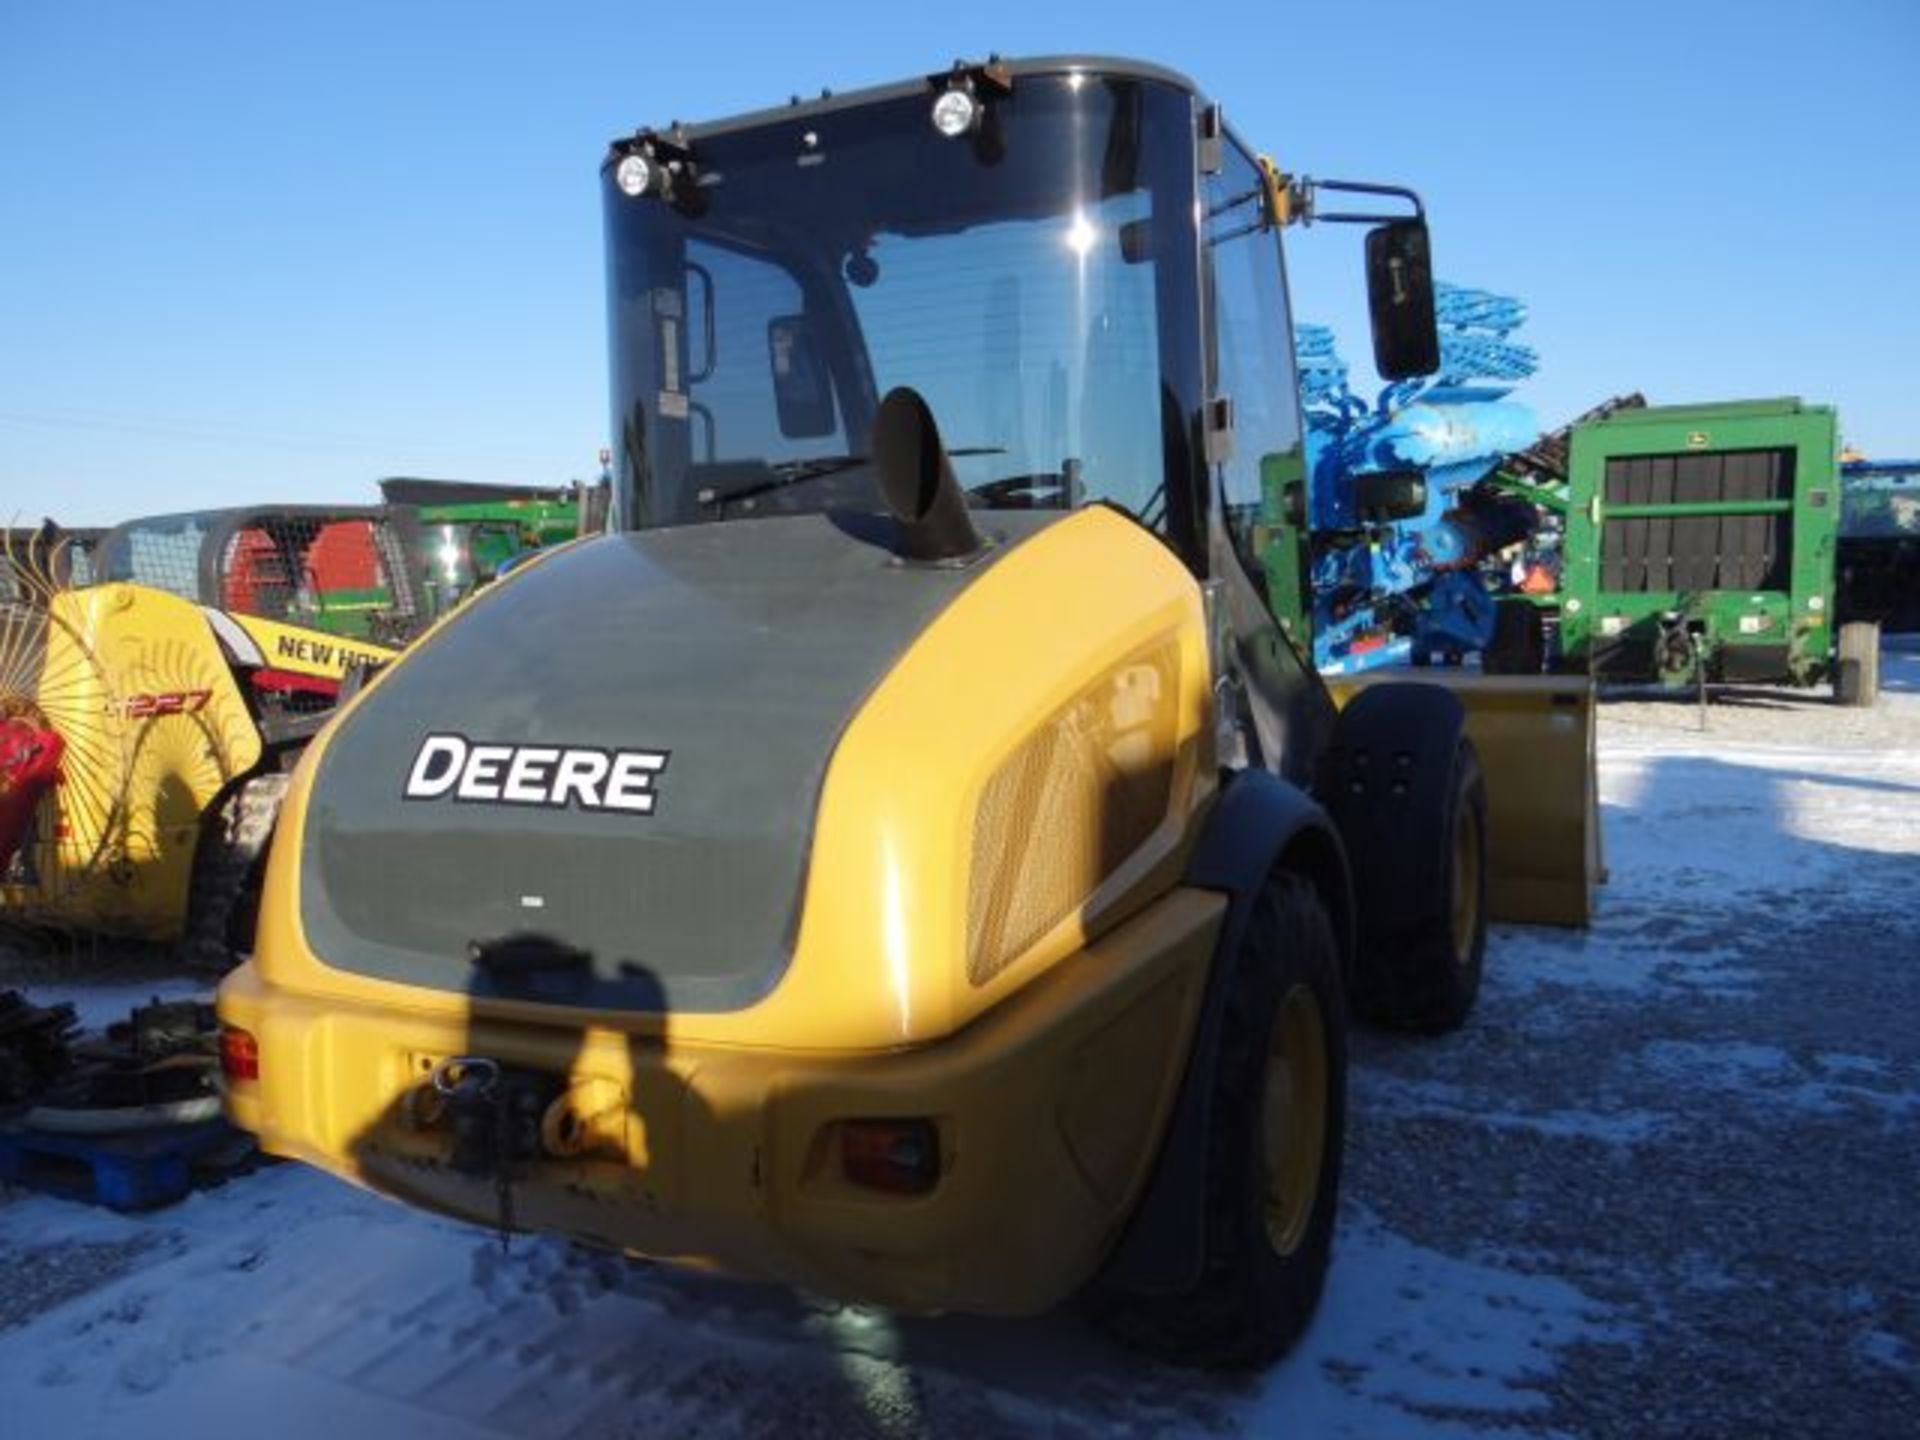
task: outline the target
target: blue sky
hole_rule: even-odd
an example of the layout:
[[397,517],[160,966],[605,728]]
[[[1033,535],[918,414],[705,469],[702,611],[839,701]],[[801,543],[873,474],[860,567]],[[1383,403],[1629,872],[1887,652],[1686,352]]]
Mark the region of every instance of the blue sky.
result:
[[[608,138],[643,123],[702,118],[940,68],[957,55],[1095,52],[1154,57],[1199,79],[1248,139],[1297,171],[1412,183],[1427,197],[1441,276],[1523,296],[1543,368],[1524,393],[1549,424],[1625,388],[1665,402],[1793,393],[1838,404],[1846,438],[1872,454],[1920,452],[1915,350],[1920,343],[1920,168],[1911,78],[1920,64],[1920,2],[1555,3],[1089,4],[549,4],[142,4],[0,0],[0,516],[105,523],[133,513],[255,500],[371,499],[376,476],[399,473],[545,483],[592,474],[607,422],[597,166]],[[1338,325],[1349,356],[1363,354],[1356,235],[1331,229],[1290,236],[1296,314]]]

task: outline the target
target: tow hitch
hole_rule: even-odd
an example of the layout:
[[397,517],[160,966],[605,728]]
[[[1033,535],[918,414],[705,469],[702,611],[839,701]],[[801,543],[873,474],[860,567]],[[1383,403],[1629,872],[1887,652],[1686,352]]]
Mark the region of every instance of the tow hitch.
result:
[[541,1157],[542,1117],[564,1087],[551,1077],[507,1068],[487,1057],[463,1056],[442,1060],[431,1072],[431,1090],[441,1115],[415,1117],[421,1120],[444,1120],[452,1135],[451,1167],[460,1173],[493,1180],[496,1196],[496,1225],[503,1249],[507,1249],[514,1220],[512,1187],[527,1163]]

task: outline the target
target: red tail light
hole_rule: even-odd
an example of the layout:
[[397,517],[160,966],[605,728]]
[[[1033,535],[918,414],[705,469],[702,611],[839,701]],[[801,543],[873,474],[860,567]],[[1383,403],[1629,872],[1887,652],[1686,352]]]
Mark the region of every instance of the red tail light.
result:
[[939,1131],[932,1121],[923,1119],[851,1120],[841,1124],[843,1173],[851,1183],[895,1194],[923,1194],[932,1190],[939,1181],[941,1162]]
[[257,1081],[259,1077],[259,1058],[257,1041],[248,1031],[234,1027],[222,1027],[220,1034],[220,1060],[223,1073],[229,1081]]

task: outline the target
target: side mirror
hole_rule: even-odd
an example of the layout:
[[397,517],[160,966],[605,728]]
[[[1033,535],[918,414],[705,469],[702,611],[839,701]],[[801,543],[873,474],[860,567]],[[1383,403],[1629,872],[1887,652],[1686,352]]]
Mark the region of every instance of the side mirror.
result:
[[1434,299],[1434,284],[1428,233],[1424,220],[1412,218],[1388,222],[1369,231],[1366,237],[1366,268],[1376,370],[1386,380],[1400,380],[1430,374],[1439,368],[1440,358]]
[[778,421],[782,434],[789,438],[815,438],[836,433],[836,415],[829,374],[818,350],[813,330],[804,315],[777,316],[768,322],[768,346]]
[[1419,470],[1406,469],[1363,473],[1354,478],[1354,507],[1362,523],[1375,524],[1417,518],[1427,509],[1428,493],[1425,475]]

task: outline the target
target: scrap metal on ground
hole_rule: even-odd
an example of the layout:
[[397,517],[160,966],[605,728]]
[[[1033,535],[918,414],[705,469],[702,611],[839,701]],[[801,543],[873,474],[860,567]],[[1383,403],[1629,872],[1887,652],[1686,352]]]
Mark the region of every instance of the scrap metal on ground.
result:
[[71,1067],[71,1044],[78,1022],[71,1004],[35,1005],[16,989],[0,991],[0,1109],[27,1103],[39,1097]]

